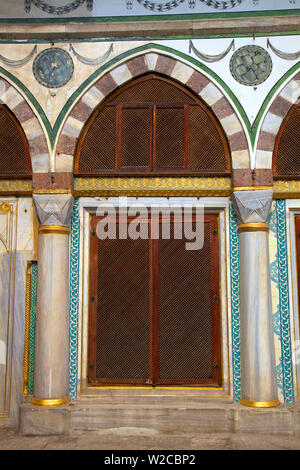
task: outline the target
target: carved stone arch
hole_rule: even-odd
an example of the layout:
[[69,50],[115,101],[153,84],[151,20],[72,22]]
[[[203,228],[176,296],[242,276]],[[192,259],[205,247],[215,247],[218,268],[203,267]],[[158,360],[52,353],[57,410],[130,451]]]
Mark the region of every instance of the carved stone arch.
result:
[[56,151],[55,171],[72,172],[76,147],[81,131],[93,112],[109,94],[127,82],[137,77],[150,72],[155,72],[173,79],[186,86],[202,98],[205,103],[210,107],[219,121],[228,140],[231,154],[232,168],[250,168],[249,150],[246,135],[238,117],[225,95],[210,79],[189,65],[177,59],[155,51],[149,51],[133,58],[117,66],[99,78],[81,97],[75,105],[66,119],[58,140]]
[[284,119],[287,115],[291,107],[298,102],[300,94],[300,72],[298,72],[282,89],[278,95],[276,96],[264,118],[260,131],[257,144],[255,164],[256,168],[272,169],[272,161],[276,137]]
[[4,78],[0,76],[0,103],[6,105],[19,122],[25,135],[29,145],[29,150],[31,161],[32,173],[48,173],[50,166],[50,160],[48,147],[46,137],[38,119],[27,102],[19,91]]

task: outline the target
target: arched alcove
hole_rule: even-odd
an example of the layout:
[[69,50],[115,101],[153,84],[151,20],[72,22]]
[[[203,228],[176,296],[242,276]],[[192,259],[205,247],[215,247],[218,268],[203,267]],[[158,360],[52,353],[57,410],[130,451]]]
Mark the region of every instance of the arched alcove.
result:
[[173,174],[222,175],[230,174],[230,154],[228,142],[223,130],[215,115],[203,101],[194,93],[174,80],[158,74],[151,73],[132,80],[110,94],[91,115],[81,133],[76,151],[74,171],[76,175],[87,176],[106,174],[128,175],[149,174]]
[[273,174],[275,178],[300,178],[300,104],[295,104],[290,109],[283,121],[277,134],[274,147],[273,156]]
[[0,104],[0,177],[22,178],[31,177],[32,172],[29,148],[29,145],[26,137],[21,125],[18,120],[5,104]]

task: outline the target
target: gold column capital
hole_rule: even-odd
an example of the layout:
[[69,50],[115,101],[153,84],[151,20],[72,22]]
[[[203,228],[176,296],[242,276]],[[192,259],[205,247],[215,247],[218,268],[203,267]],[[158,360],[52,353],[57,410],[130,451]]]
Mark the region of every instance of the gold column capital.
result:
[[70,228],[66,226],[58,225],[40,225],[39,229],[38,230],[39,234],[55,234],[53,233],[60,234],[69,234],[70,232]]
[[264,231],[269,231],[269,226],[267,223],[263,222],[250,222],[248,223],[243,223],[238,226],[238,229],[239,233],[247,232]]

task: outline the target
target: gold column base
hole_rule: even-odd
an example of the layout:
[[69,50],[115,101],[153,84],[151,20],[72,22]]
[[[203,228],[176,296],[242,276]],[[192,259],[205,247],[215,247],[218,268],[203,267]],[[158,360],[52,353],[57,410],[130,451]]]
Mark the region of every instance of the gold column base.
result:
[[279,400],[267,401],[252,401],[241,399],[240,402],[240,404],[247,406],[261,408],[265,408],[278,406],[280,405],[280,401]]
[[269,231],[269,226],[267,223],[259,222],[251,223],[244,223],[239,225],[238,228],[239,233],[245,232],[264,231]]
[[63,397],[65,398],[53,399],[46,399],[32,398],[31,400],[31,404],[38,406],[45,406],[43,407],[56,406],[65,405],[69,403],[71,401],[69,397]]

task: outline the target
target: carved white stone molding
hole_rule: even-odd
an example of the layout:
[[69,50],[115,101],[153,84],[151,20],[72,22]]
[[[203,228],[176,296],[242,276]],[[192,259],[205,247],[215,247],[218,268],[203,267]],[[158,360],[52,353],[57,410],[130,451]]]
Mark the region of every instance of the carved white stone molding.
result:
[[34,194],[33,197],[39,221],[43,225],[56,225],[69,226],[70,222],[74,197],[70,194]]
[[232,196],[232,199],[239,223],[267,222],[271,207],[273,194],[273,190],[272,189],[268,190],[263,190],[235,191]]

